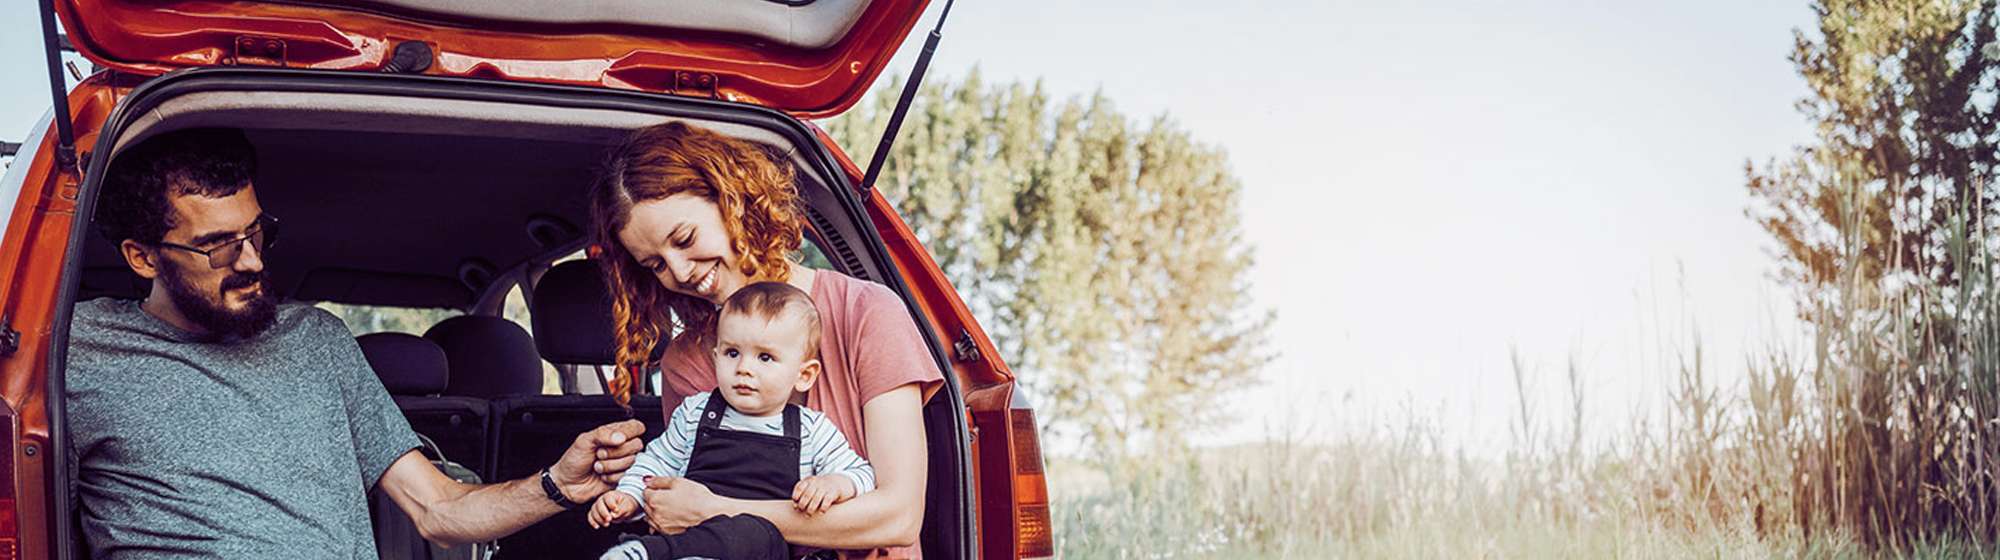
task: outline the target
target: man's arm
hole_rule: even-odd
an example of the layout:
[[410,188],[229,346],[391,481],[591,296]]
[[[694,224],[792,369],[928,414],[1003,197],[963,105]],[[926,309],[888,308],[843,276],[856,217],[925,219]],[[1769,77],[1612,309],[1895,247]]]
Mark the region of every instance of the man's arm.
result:
[[[488,485],[465,484],[448,478],[414,450],[395,459],[378,484],[412,518],[424,539],[444,545],[493,540],[513,533],[562,511],[542,490],[538,474],[523,479]],[[565,498],[583,505],[614,486],[641,448],[644,426],[634,419],[599,427],[580,436],[549,471]]]

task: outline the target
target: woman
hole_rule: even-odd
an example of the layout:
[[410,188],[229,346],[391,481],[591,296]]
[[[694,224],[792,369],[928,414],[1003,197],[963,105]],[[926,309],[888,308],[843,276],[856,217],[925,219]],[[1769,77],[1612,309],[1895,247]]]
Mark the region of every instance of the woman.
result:
[[618,366],[611,392],[626,396],[662,336],[679,328],[659,363],[668,392],[683,397],[715,389],[712,352],[716,310],[735,290],[758,281],[785,281],[811,294],[822,319],[821,379],[807,395],[805,405],[828,415],[877,471],[877,489],[810,518],[795,511],[789,501],[748,501],[721,497],[688,480],[652,481],[657,491],[647,492],[648,520],[658,531],[677,532],[715,515],[748,513],[770,520],[793,544],[836,549],[894,548],[885,555],[918,557],[914,546],[922,521],[927,461],[921,407],[943,383],[941,376],[901,299],[886,287],[831,271],[811,269],[791,260],[800,244],[803,218],[791,171],[761,145],[676,122],[640,129],[612,153],[605,175],[590,195],[593,242],[604,251],[597,257],[612,290]]

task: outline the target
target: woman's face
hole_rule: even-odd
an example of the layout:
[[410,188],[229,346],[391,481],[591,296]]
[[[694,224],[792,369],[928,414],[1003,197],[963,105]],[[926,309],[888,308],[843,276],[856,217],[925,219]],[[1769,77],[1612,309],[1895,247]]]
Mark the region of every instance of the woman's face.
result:
[[737,290],[748,283],[739,266],[717,205],[696,194],[681,193],[664,198],[637,203],[632,208],[626,226],[618,232],[618,239],[640,266],[652,272],[657,280],[668,290],[706,300],[718,306]]

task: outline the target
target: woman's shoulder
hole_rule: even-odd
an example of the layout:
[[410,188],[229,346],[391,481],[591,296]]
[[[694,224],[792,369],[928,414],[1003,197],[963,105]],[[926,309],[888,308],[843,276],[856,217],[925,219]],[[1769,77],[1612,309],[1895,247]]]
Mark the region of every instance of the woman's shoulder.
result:
[[813,298],[820,307],[843,315],[889,307],[900,311],[904,309],[902,298],[884,284],[847,275],[837,271],[817,269],[813,281]]
[[[926,400],[942,383],[942,375],[927,348],[916,318],[899,295],[884,285],[834,272],[824,271],[814,281],[816,304],[822,314],[822,329],[828,343],[821,346],[822,357],[830,372],[842,371],[856,380],[854,387],[860,402],[865,402],[890,390],[909,383],[918,383]],[[829,352],[837,353],[845,358],[826,361]]]

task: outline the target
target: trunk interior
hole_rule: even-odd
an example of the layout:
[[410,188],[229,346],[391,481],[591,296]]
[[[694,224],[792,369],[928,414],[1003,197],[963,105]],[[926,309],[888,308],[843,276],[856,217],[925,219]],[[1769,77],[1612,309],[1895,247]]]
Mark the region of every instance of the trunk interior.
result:
[[[431,78],[277,70],[201,70],[154,79],[122,102],[95,151],[106,154],[160,132],[199,126],[243,127],[260,155],[256,191],[267,213],[283,221],[285,235],[266,257],[273,285],[286,300],[381,306],[449,309],[474,315],[498,315],[503,297],[517,287],[528,294],[554,261],[582,250],[588,218],[584,197],[605,152],[635,128],[680,119],[762,144],[795,164],[811,223],[807,244],[817,247],[831,269],[907,292],[866,219],[859,199],[805,126],[780,113],[743,105],[635,93]],[[553,461],[566,441],[584,428],[620,419],[623,412],[596,395],[522,396],[443,423],[423,421],[423,395],[397,396],[417,431],[435,439],[467,442],[470,467],[488,482],[521,477]],[[931,459],[922,548],[933,559],[971,556],[973,494],[958,380],[947,374],[946,388],[924,408]],[[589,530],[579,510],[557,516],[501,542],[498,558],[594,558],[615,540],[615,532]],[[103,297],[142,298],[147,285],[126,269],[111,243],[84,226],[80,263],[72,259],[65,293],[71,302]],[[88,212],[106,158],[93,157],[80,208]],[[650,422],[648,439],[657,434],[660,404],[655,396],[633,414]],[[951,371],[935,333],[925,332],[943,371]],[[390,549],[408,545],[383,540],[384,558],[397,557]],[[61,379],[53,379],[50,394],[61,395]],[[70,557],[85,556],[78,543]],[[56,327],[67,329],[65,312]]]

